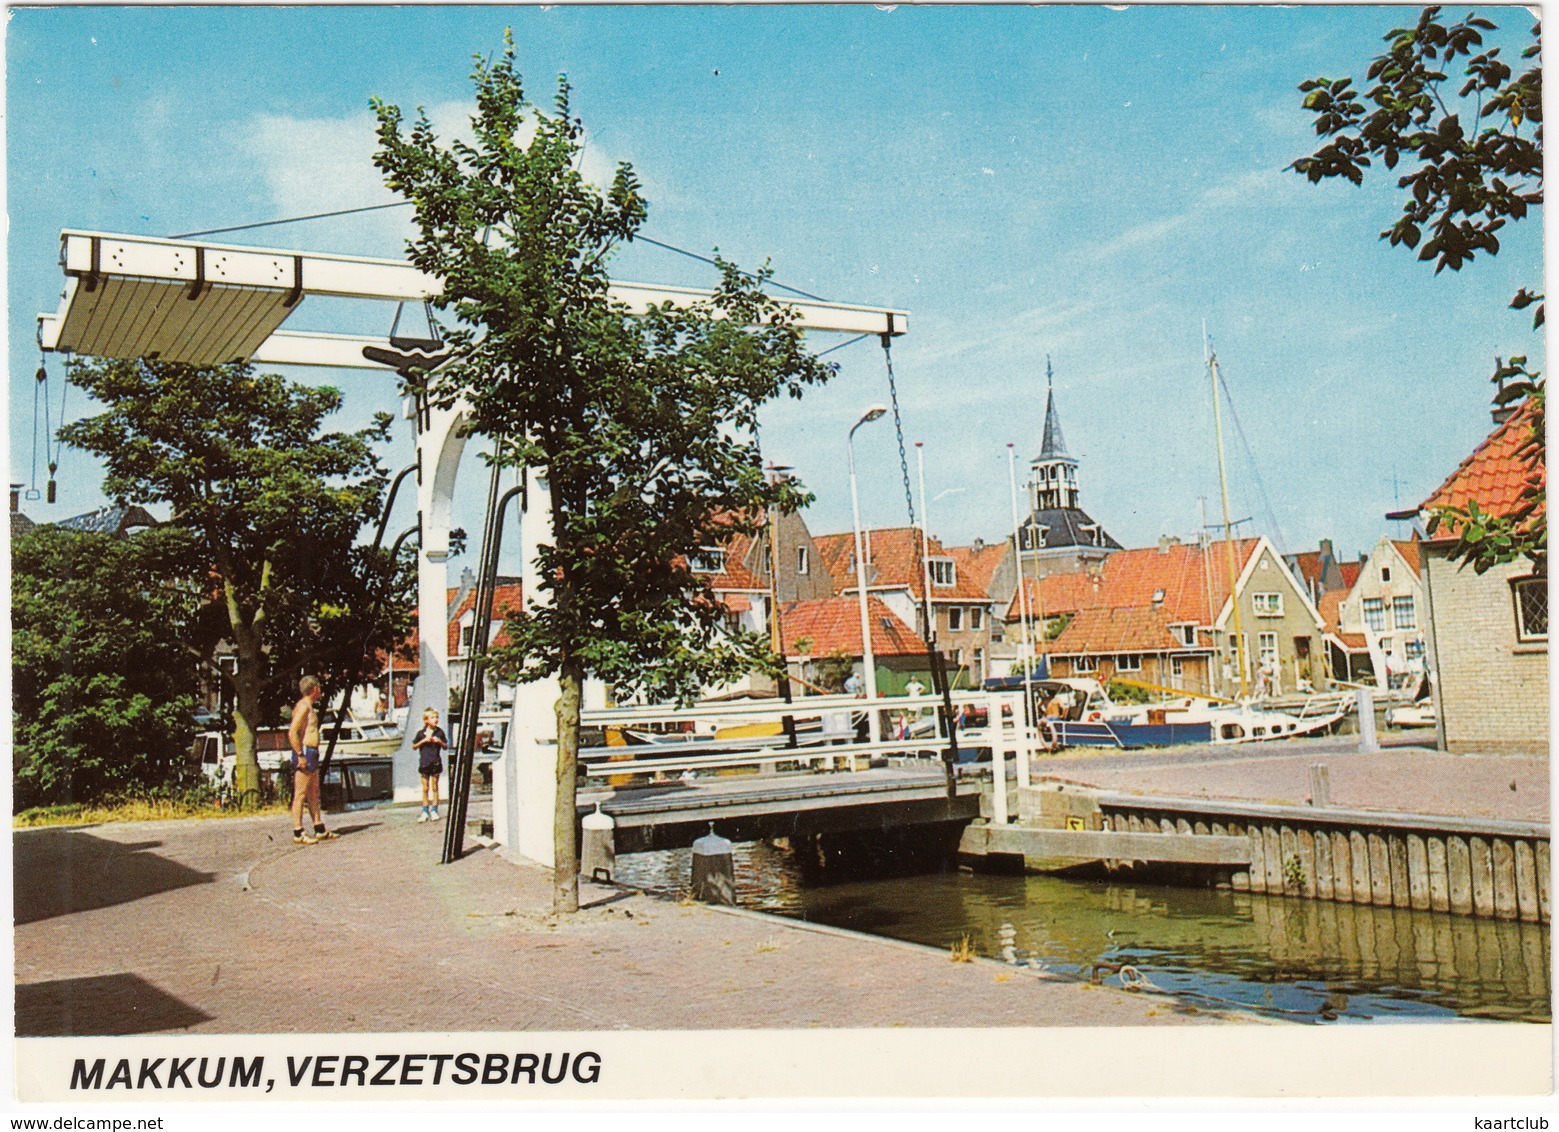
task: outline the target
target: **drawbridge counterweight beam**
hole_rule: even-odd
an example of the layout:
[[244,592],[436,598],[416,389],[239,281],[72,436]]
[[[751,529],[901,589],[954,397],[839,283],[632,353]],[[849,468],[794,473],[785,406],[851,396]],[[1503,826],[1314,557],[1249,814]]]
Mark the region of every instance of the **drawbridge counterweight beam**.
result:
[[[66,279],[64,298],[57,313],[39,315],[39,341],[44,349],[108,358],[153,358],[199,366],[241,361],[262,363],[389,370],[388,365],[365,358],[363,347],[390,349],[388,337],[285,331],[280,327],[310,295],[416,303],[439,295],[439,280],[400,261],[67,230],[62,233],[60,260]],[[905,311],[845,304],[787,300],[803,330],[898,336],[909,328]],[[699,289],[627,282],[611,284],[610,295],[637,313],[667,301],[679,306],[709,299],[711,292]]]

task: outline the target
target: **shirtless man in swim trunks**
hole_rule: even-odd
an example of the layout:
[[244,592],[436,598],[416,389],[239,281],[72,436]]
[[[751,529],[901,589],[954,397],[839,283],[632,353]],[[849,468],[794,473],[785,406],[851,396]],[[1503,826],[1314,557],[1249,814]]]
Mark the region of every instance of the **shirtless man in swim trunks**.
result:
[[[292,765],[294,772],[292,811],[295,845],[309,845],[321,840],[335,840],[339,835],[326,830],[321,818],[319,773],[320,745],[319,719],[316,704],[321,694],[321,683],[314,676],[305,676],[299,682],[300,698],[295,705],[289,731],[289,739],[293,754]],[[304,831],[302,815],[306,800],[313,822],[313,834]]]

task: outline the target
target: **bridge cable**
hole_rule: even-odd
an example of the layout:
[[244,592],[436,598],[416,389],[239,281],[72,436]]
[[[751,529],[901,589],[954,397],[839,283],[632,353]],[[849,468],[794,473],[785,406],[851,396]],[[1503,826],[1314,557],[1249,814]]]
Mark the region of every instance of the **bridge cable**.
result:
[[[167,239],[182,239],[244,231],[255,229],[411,206],[413,201],[398,201],[382,204],[344,209],[189,232],[171,235]],[[646,236],[639,234],[632,237],[633,241],[640,241],[687,257],[712,266],[719,266],[716,260]],[[830,302],[824,298],[770,279],[769,283],[775,287],[818,302]],[[742,276],[756,280],[756,275],[743,271]]]
[[[890,313],[889,330],[881,333],[880,340],[883,348],[903,486],[915,555],[917,575],[921,581],[921,609],[928,645],[928,656],[934,691],[940,694],[943,700],[941,712],[948,743],[943,755],[947,791],[949,799],[956,797],[956,782],[954,766],[959,756],[950,687],[940,651],[932,641],[934,632],[922,540],[914,537],[916,518],[912,491],[908,472],[904,433],[891,354],[892,318]],[[993,727],[1000,727],[1000,719],[991,722]],[[869,599],[864,592],[861,596],[863,603]],[[862,641],[863,657],[867,642]],[[867,710],[876,710],[875,704]]]

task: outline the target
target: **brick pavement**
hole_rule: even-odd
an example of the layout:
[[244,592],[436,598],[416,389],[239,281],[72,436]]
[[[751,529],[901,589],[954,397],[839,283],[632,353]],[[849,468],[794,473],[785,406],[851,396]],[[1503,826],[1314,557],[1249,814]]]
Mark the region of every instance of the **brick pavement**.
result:
[[1166,1001],[1052,980],[987,961],[959,964],[940,952],[746,912],[735,913],[586,885],[581,914],[551,917],[549,875],[480,847],[452,866],[437,865],[443,825],[418,825],[412,808],[386,808],[333,817],[342,840],[306,848],[292,847],[284,818],[248,818],[15,831],[17,1028],[20,1034],[373,1032],[751,1028],[1126,1025],[1208,1021],[1176,1013]]

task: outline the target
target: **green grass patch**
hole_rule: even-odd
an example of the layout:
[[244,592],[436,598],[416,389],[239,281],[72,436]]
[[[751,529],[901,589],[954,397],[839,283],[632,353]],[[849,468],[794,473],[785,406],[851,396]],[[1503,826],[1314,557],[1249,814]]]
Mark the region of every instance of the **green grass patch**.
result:
[[75,803],[31,808],[13,816],[13,829],[55,826],[190,819],[196,820],[287,814],[288,804],[278,801],[242,807],[230,803],[224,805],[215,800],[176,799],[163,798],[108,801],[97,804]]

